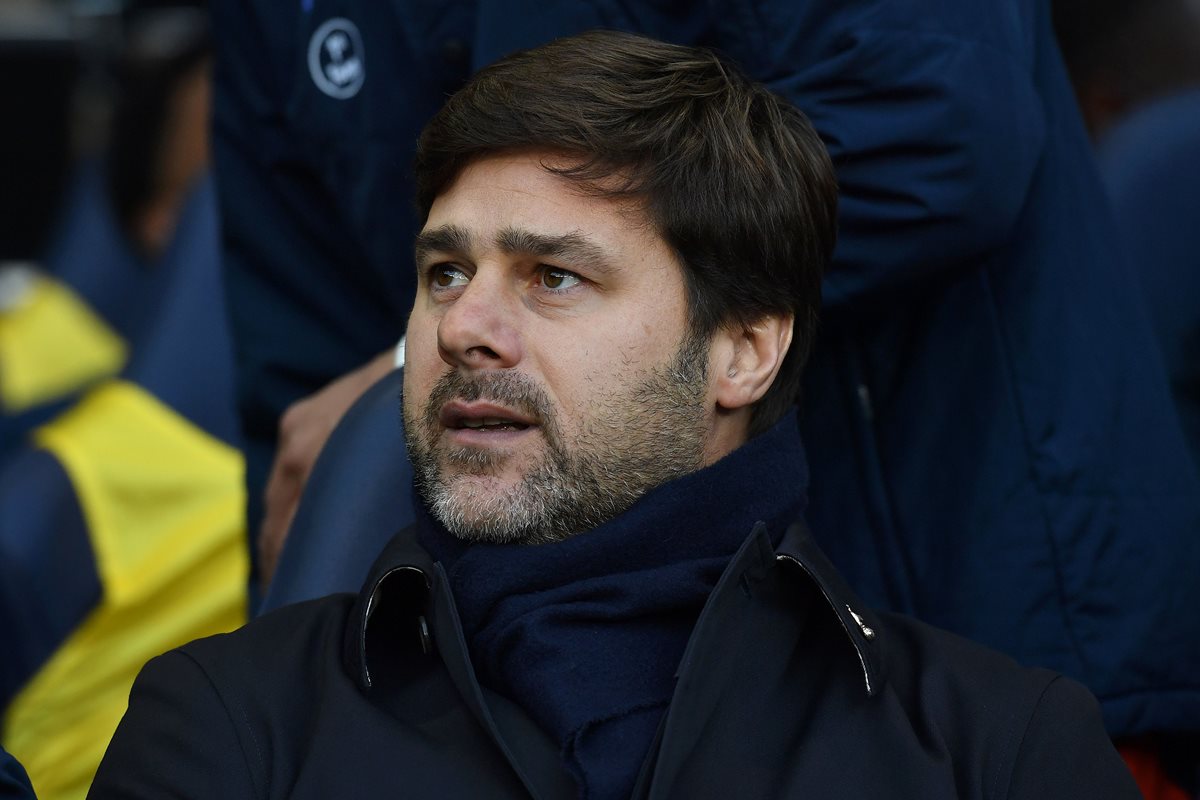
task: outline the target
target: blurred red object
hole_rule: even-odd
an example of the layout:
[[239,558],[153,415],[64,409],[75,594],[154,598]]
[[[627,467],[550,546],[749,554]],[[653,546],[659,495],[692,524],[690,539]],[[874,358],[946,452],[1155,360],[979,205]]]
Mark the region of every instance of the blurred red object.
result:
[[1169,777],[1164,768],[1160,754],[1152,741],[1147,739],[1129,739],[1116,743],[1117,749],[1131,772],[1145,800],[1193,800],[1189,794]]

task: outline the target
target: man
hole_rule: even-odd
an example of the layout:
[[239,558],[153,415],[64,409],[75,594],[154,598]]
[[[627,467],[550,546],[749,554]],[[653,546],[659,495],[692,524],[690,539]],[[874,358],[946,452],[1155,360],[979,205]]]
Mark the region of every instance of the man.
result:
[[[1023,0],[867,0],[863,2],[744,0],[710,3],[511,0],[415,5],[349,0],[217,0],[215,144],[247,461],[251,530],[260,530],[265,576],[319,449],[342,411],[392,358],[353,370],[400,339],[416,286],[406,251],[420,223],[411,207],[411,146],[425,122],[476,66],[563,35],[600,27],[715,48],[807,113],[832,155],[839,182],[839,240],[823,284],[821,334],[804,372],[802,432],[812,467],[806,516],[822,548],[866,603],[912,616],[1081,681],[1097,696],[1111,737],[1121,740],[1153,734],[1188,737],[1200,728],[1200,581],[1200,480],[1187,455],[1134,277],[1125,261],[1055,39],[1048,4]],[[315,502],[322,494],[363,509],[323,480],[321,493],[307,493],[265,607],[359,588],[377,552],[401,524],[340,526],[334,505]],[[358,481],[367,497],[407,480]],[[392,514],[412,519],[409,504],[397,503]]]
[[623,34],[592,32],[511,56],[478,74],[427,126],[418,148],[418,294],[409,320],[403,410],[423,516],[389,544],[359,597],[339,596],[280,609],[232,635],[197,642],[147,665],[95,782],[91,796],[354,797],[396,792],[444,797],[1137,797],[1136,790],[1104,734],[1095,702],[1080,686],[901,617],[873,614],[858,602],[811,542],[802,523],[804,461],[792,408],[815,325],[822,269],[833,247],[836,191],[829,157],[802,114],[709,53]]

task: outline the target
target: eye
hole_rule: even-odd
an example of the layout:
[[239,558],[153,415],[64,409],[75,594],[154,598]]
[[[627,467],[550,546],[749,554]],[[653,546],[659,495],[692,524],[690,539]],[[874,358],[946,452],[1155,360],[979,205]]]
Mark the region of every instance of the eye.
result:
[[452,288],[466,285],[469,281],[468,276],[459,268],[451,264],[440,264],[433,267],[431,271],[433,284],[438,288]]
[[580,277],[569,271],[552,267],[544,267],[541,276],[541,283],[545,288],[556,291],[564,291],[582,283]]

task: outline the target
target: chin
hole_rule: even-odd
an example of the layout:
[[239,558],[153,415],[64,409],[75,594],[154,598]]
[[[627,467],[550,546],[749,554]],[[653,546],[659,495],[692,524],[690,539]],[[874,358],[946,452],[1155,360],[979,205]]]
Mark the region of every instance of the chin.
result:
[[434,516],[455,536],[465,541],[498,544],[537,544],[564,538],[550,523],[552,516],[542,499],[528,492],[519,479],[513,482],[490,476],[459,475],[450,477],[427,501]]

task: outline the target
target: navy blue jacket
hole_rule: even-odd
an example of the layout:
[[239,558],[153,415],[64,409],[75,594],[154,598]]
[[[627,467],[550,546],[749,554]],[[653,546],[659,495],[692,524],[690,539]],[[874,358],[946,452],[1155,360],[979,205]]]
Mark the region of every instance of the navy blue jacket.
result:
[[1200,464],[1200,230],[1200,98],[1200,88],[1193,88],[1138,109],[1105,134],[1097,149],[1101,174],[1113,205],[1116,224],[1147,301],[1154,329],[1167,369],[1171,390],[1195,461]]
[[[678,670],[674,697],[642,769],[634,798],[814,798],[1133,800],[1139,792],[1105,735],[1095,702],[1081,686],[1045,670],[1021,669],[1005,657],[903,617],[870,614],[839,578],[800,525],[792,525],[776,553],[761,522],[745,540],[710,597]],[[148,663],[133,689],[130,705],[93,783],[89,798],[216,797],[228,798],[429,797],[450,798],[562,798],[578,796],[555,745],[517,705],[476,682],[444,569],[415,544],[411,528],[388,545],[359,596],[339,595],[274,611],[232,634],[200,640]]]
[[[1200,513],[1200,483],[1188,461],[1140,300],[1117,250],[1087,142],[1053,41],[1046,4],[1032,0],[856,0],[849,2],[621,3],[611,0],[419,5],[345,0],[217,2],[217,156],[226,220],[230,300],[241,365],[242,412],[248,437],[252,502],[267,468],[276,419],[285,404],[372,356],[399,338],[411,299],[409,164],[415,132],[468,70],[515,48],[596,26],[630,29],[673,41],[716,46],[808,113],[833,155],[841,186],[840,241],[825,287],[825,320],[805,387],[804,429],[812,467],[810,522],[831,558],[868,602],[914,615],[1079,679],[1098,694],[1111,733],[1200,728]],[[337,19],[353,22],[349,53],[330,71],[322,31]]]

